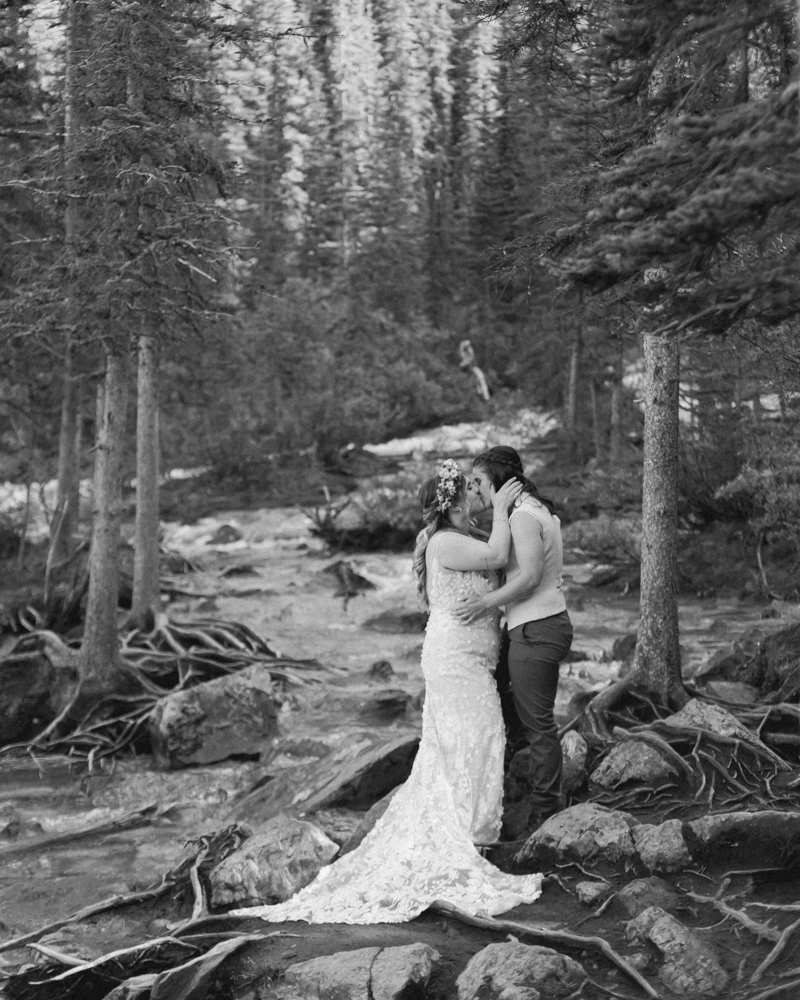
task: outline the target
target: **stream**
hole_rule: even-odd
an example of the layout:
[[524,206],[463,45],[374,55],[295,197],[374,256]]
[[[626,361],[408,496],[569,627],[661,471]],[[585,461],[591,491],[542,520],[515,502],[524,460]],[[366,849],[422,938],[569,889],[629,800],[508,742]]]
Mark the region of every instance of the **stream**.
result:
[[[0,846],[110,820],[152,804],[162,811],[156,824],[12,855],[0,862],[0,938],[21,934],[115,893],[136,891],[155,881],[181,860],[187,840],[224,825],[225,805],[265,776],[300,763],[309,745],[335,746],[355,731],[374,728],[402,734],[420,728],[419,696],[423,686],[419,663],[422,636],[409,617],[419,613],[407,555],[375,553],[345,559],[372,587],[355,597],[336,596],[337,580],[326,568],[337,562],[309,532],[310,518],[296,508],[224,513],[191,525],[168,524],[164,545],[198,565],[199,571],[172,577],[176,592],[167,612],[176,622],[212,618],[240,621],[265,638],[277,652],[296,658],[314,658],[334,668],[330,683],[307,689],[282,707],[280,743],[267,763],[247,759],[165,773],[154,770],[148,757],[124,760],[87,771],[66,758],[0,760]],[[574,648],[586,657],[564,665],[557,711],[561,722],[570,717],[570,699],[580,692],[597,690],[617,676],[620,664],[608,659],[614,640],[636,629],[638,596],[585,587],[594,567],[567,554],[565,590],[576,633]],[[684,669],[688,677],[716,649],[760,621],[760,606],[730,598],[685,598],[679,605]],[[88,954],[142,940],[142,926],[132,926],[123,908],[99,927],[90,921],[64,928],[52,941],[70,953]],[[387,688],[408,695],[407,709],[384,718],[369,712],[370,699]],[[241,537],[225,544],[209,544],[221,525],[234,526]],[[0,969],[28,960],[25,951],[0,953]],[[375,677],[369,669],[382,660],[391,664],[391,676]],[[159,926],[148,926],[146,933],[159,933]],[[346,817],[338,817],[347,833]]]

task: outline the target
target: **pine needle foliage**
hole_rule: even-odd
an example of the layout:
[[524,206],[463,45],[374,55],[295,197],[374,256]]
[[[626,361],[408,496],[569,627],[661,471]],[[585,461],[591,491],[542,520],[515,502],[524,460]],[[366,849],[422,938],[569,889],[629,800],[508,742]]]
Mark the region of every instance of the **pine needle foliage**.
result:
[[556,235],[550,250],[563,276],[595,293],[614,287],[669,329],[721,334],[749,318],[766,325],[781,323],[800,309],[797,246],[800,132],[797,82],[790,80],[795,41],[790,6],[783,2],[688,0],[659,5],[643,1],[611,5],[607,23],[596,30],[590,54],[592,70],[603,83],[599,111],[615,124],[602,151],[606,167],[592,184],[593,203],[582,221]]

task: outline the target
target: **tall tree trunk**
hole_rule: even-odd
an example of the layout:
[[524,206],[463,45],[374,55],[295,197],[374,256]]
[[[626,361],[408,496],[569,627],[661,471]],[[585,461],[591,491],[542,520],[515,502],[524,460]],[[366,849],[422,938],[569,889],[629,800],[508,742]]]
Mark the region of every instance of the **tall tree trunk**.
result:
[[141,336],[139,343],[138,367],[136,497],[135,547],[133,593],[131,619],[139,628],[148,627],[160,609],[159,540],[159,479],[157,345],[155,339],[149,336]]
[[[150,627],[160,606],[159,581],[159,493],[157,343],[150,330],[150,307],[144,295],[140,295],[138,306],[141,311],[141,332],[138,345],[137,412],[136,500],[134,572],[131,622],[141,628]],[[140,71],[142,42],[141,22],[134,20],[129,33],[130,63],[127,74],[127,105],[133,112],[141,112],[143,103],[143,85]],[[148,232],[149,222],[142,204],[135,202],[129,206],[132,225],[144,233]],[[143,263],[145,277],[155,279],[151,262],[147,257]]]
[[[50,530],[50,551],[48,555],[48,568],[70,555],[72,539],[78,524],[77,498],[79,494],[79,451],[77,435],[79,400],[73,330],[78,311],[77,305],[70,297],[67,303],[67,332],[64,353],[63,389],[59,443],[57,503]],[[68,0],[66,14],[64,97],[64,168],[68,195],[73,191],[76,172],[75,151],[76,125],[76,65],[78,54],[80,27],[75,0]],[[67,197],[64,215],[64,237],[68,253],[74,253],[77,231],[77,208],[75,199]]]
[[74,355],[70,337],[67,342],[65,351],[58,461],[58,480],[56,509],[50,527],[50,556],[48,561],[61,562],[70,555],[74,535],[78,524],[76,495],[79,491],[79,384],[74,372]]
[[645,404],[642,549],[640,612],[637,643],[631,683],[659,697],[672,706],[683,705],[687,697],[681,680],[677,594],[677,561],[676,557],[677,511],[678,399],[680,363],[678,342],[675,337],[644,334],[645,376]]
[[565,425],[571,439],[573,451],[577,448],[577,426],[578,392],[583,343],[581,327],[576,327],[573,343],[571,349],[565,415]]
[[588,383],[589,389],[591,409],[594,450],[594,457],[597,463],[602,463],[604,455],[601,424],[597,388],[594,379],[589,379]]
[[623,389],[622,376],[622,361],[621,357],[615,365],[612,380],[610,406],[609,453],[609,461],[612,466],[621,462],[623,451],[622,422]]
[[126,349],[115,346],[107,351],[102,423],[98,428],[93,505],[93,525],[89,569],[90,578],[81,659],[81,688],[85,696],[115,687],[119,658],[117,623],[120,530],[122,515],[122,481],[124,465],[125,428],[129,386],[129,361]]

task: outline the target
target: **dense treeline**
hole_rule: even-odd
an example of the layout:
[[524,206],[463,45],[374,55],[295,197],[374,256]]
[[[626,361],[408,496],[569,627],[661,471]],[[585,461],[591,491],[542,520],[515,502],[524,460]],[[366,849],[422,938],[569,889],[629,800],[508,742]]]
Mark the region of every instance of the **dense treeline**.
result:
[[[640,397],[654,414],[663,401],[668,455],[645,424],[645,471],[659,492],[658,517],[647,531],[665,530],[657,574],[663,597],[674,589],[674,528],[679,511],[695,526],[719,518],[750,517],[761,543],[775,537],[797,544],[797,187],[798,181],[797,10],[790,0],[682,0],[678,3],[410,0],[295,0],[285,2],[5,0],[0,4],[0,131],[0,259],[3,377],[0,392],[5,477],[30,482],[59,474],[48,570],[67,561],[74,543],[78,480],[93,468],[95,508],[87,631],[111,635],[113,581],[123,475],[138,473],[134,619],[143,621],[158,608],[158,480],[163,465],[210,463],[223,474],[262,475],[265,458],[301,452],[328,463],[345,444],[388,437],[440,421],[492,412],[457,359],[460,341],[470,339],[493,394],[562,410],[566,457],[604,467],[639,461],[628,440],[641,434]],[[84,663],[88,675],[111,669],[114,644]]]

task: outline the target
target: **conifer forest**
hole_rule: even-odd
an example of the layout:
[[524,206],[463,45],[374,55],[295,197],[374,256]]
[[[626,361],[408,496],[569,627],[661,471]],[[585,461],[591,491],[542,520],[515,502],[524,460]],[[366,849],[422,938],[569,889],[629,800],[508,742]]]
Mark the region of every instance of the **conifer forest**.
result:
[[[16,1000],[490,1000],[511,997],[731,997],[740,1000],[800,998],[800,486],[800,0],[0,0],[0,995]],[[475,455],[504,443],[519,451],[526,473],[557,508],[564,541],[563,591],[576,636],[561,669],[555,711],[563,759],[560,811],[536,825],[530,751],[506,748],[502,836],[481,853],[505,873],[544,873],[542,897],[502,915],[469,914],[443,897],[408,924],[268,924],[230,911],[285,900],[362,842],[410,774],[426,711],[420,656],[425,623],[410,570],[421,519],[418,489],[450,457],[469,477]]]

